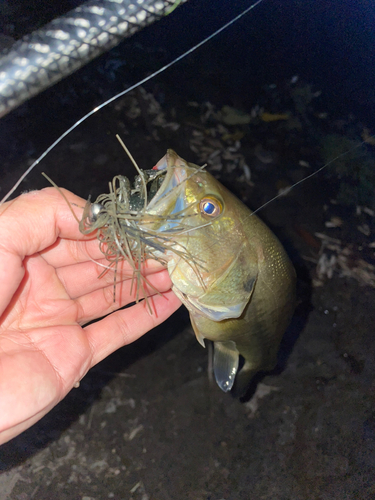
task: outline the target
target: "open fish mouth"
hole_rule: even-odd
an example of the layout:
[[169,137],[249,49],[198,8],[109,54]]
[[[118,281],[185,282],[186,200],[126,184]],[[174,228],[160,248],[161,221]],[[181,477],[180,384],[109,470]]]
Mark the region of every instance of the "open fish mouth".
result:
[[[121,175],[115,176],[109,186],[109,194],[100,195],[94,203],[87,202],[80,226],[82,233],[87,234],[109,223],[109,219],[117,214],[120,224],[127,224],[136,220],[138,227],[144,223],[156,222],[164,219],[174,221],[183,216],[183,211],[187,205],[184,201],[183,190],[179,188],[189,176],[183,164],[175,166],[174,157],[175,153],[170,151],[150,170],[139,170],[140,175],[136,176],[131,186],[129,179]],[[159,228],[160,233],[166,231],[171,227],[166,224]],[[173,227],[177,227],[174,222]]]
[[[109,186],[109,193],[99,195],[95,202],[87,201],[79,228],[84,235],[96,231],[102,253],[109,262],[109,267],[117,267],[118,262],[125,259],[137,273],[143,261],[151,258],[157,260],[166,266],[172,254],[186,261],[199,277],[202,266],[199,257],[193,256],[181,241],[181,236],[195,229],[188,222],[195,214],[193,206],[196,202],[189,202],[186,196],[186,181],[201,169],[191,167],[177,156],[171,149],[167,153],[152,170],[138,170],[139,175],[135,177],[133,184],[125,176],[115,176]],[[137,285],[142,278],[137,276]]]
[[165,196],[174,191],[176,187],[183,183],[183,181],[187,179],[187,174],[185,166],[180,160],[180,158],[177,159],[175,153],[169,149],[167,153],[153,168],[151,172],[157,172],[165,176],[160,188],[152,200],[151,199],[149,208],[151,208],[159,202],[161,197]]
[[193,174],[188,172],[192,169],[171,150],[168,150],[167,154],[156,164],[152,171],[160,174],[162,181],[159,188],[155,194],[150,190],[151,197],[148,201],[146,212],[150,215],[159,216],[166,216],[167,220],[159,229],[161,233],[172,229],[176,230],[180,224],[182,219],[186,216],[185,212],[187,208],[190,208],[192,204],[188,200],[185,193],[185,183],[191,176],[195,174],[195,168]]

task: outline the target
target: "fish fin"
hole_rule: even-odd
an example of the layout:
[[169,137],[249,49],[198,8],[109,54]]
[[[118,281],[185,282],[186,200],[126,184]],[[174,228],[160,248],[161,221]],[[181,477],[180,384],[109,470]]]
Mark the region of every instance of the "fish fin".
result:
[[245,397],[249,390],[256,387],[257,380],[260,380],[256,374],[260,372],[256,369],[248,369],[244,366],[238,373],[234,384],[232,388],[231,393],[234,397],[239,398]]
[[193,329],[196,336],[197,341],[205,348],[206,347],[205,344],[204,339],[205,339],[198,329],[194,320],[194,318],[191,313],[190,316],[190,318]]
[[214,342],[214,372],[216,381],[219,387],[225,392],[231,391],[239,365],[239,354],[234,341],[227,341],[225,342]]
[[[203,303],[207,295],[206,293],[201,297],[196,298],[194,297],[188,297],[177,290],[175,286],[173,289],[176,294],[190,311],[194,307],[195,312],[213,321],[218,322],[227,319],[240,317],[249,301],[255,285],[257,278],[249,278],[246,283],[247,289],[241,293],[238,290],[236,294],[237,303],[228,304],[228,300],[225,304],[212,304],[206,305]],[[214,293],[214,289],[209,291]]]
[[205,343],[204,339],[205,339],[200,333],[197,329],[195,332],[195,334],[197,339],[200,344],[205,348]]
[[248,244],[245,244],[239,253],[221,276],[209,286],[207,290],[198,297],[188,297],[187,301],[205,316],[213,321],[221,321],[225,319],[236,318],[240,317],[250,300],[255,288],[258,276],[258,260],[255,256],[250,262],[247,262],[246,257],[252,254]]
[[216,306],[203,306],[200,302],[200,298],[193,298],[191,297],[186,301],[190,307],[194,307],[197,312],[202,315],[211,320],[216,322],[231,318],[236,318],[240,317],[242,313],[244,308],[244,304],[241,302],[228,306],[223,305],[223,306],[218,305]]
[[264,376],[264,372],[268,372],[273,370],[277,363],[276,355],[270,358],[266,364],[263,361],[261,364],[257,363],[251,363],[245,357],[245,362],[243,367],[239,371],[236,376],[234,384],[232,388],[231,393],[234,397],[241,398],[246,397],[247,394],[251,393],[255,390],[259,380],[262,380]]

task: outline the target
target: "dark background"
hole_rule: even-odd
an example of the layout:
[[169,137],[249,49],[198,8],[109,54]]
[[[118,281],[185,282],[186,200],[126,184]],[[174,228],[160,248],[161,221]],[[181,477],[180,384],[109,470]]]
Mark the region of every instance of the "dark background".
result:
[[[260,394],[244,404],[210,384],[207,377],[207,352],[195,341],[186,311],[182,308],[160,327],[110,356],[87,374],[82,381],[55,409],[29,430],[0,448],[0,500],[100,499],[159,500],[372,500],[375,496],[374,467],[375,463],[374,360],[375,299],[373,286],[356,278],[351,269],[374,262],[374,216],[357,209],[359,193],[344,206],[336,198],[343,181],[335,177],[337,161],[326,169],[327,176],[316,176],[259,212],[286,247],[298,272],[298,308],[282,343],[278,368],[261,381]],[[20,190],[46,187],[46,181],[40,174],[44,169],[55,182],[87,198],[90,193],[105,192],[113,174],[134,175],[134,171],[114,137],[119,131],[142,169],[150,168],[171,147],[187,160],[198,162],[189,142],[192,131],[221,126],[215,121],[203,124],[187,105],[192,99],[200,105],[207,100],[218,108],[228,104],[248,113],[257,104],[272,113],[294,110],[290,95],[290,79],[298,74],[303,89],[309,84],[313,92],[323,91],[299,117],[301,129],[288,129],[288,120],[268,124],[259,120],[242,129],[241,151],[251,171],[253,185],[244,182],[242,168],[212,172],[250,206],[259,206],[284,188],[324,164],[320,146],[328,136],[358,143],[363,128],[375,128],[374,1],[265,1],[237,23],[178,64],[146,84],[144,88],[158,100],[168,120],[182,124],[177,133],[158,131],[161,140],[154,140],[152,123],[146,111],[133,121],[114,103],[88,119],[50,153],[23,183]],[[192,0],[178,9],[0,120],[1,195],[7,191],[29,164],[65,130],[97,105],[159,68],[214,31],[250,4],[245,1]],[[77,5],[73,2],[12,1],[0,3],[0,18],[5,35],[17,39]],[[344,164],[346,188],[353,187],[350,171],[374,173],[373,151],[368,144],[358,150],[365,155],[366,169],[359,169],[361,155]],[[317,277],[316,264],[321,256],[346,258],[347,275],[336,268],[330,279]],[[259,146],[275,155],[272,163],[261,162],[254,153]],[[335,238],[337,251],[322,247],[316,233]],[[334,217],[343,223],[337,227],[325,226]],[[328,113],[325,120],[315,119],[319,112]],[[298,162],[309,160],[309,170]],[[371,182],[364,185],[371,194]]]
[[[319,105],[323,111],[329,111],[331,118],[346,116],[351,113],[361,122],[370,128],[374,126],[375,93],[374,2],[346,0],[282,1],[266,0],[235,24],[182,61],[151,81],[146,87],[154,93],[165,108],[178,105],[183,101],[194,100],[200,102],[209,101],[219,106],[227,104],[249,111],[259,100],[265,85],[273,84],[282,85],[294,75],[311,84],[314,91],[322,90]],[[63,132],[83,115],[105,100],[138,81],[190,48],[247,7],[249,2],[241,0],[235,1],[192,0],[178,8],[175,12],[122,43],[116,48],[92,62],[68,78],[29,101],[0,121],[0,149],[3,160],[2,193],[9,189],[26,164],[37,157]],[[5,35],[16,40],[81,3],[76,1],[51,2],[14,0],[0,3],[0,27]],[[40,187],[29,181],[24,188]]]

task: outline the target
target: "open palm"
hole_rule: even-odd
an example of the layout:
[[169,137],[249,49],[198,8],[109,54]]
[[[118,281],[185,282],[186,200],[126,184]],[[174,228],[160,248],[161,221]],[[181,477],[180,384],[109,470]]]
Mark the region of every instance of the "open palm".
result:
[[[44,190],[25,194],[1,207],[0,223],[0,444],[18,434],[38,420],[63,398],[81,379],[90,368],[118,348],[130,343],[164,320],[181,305],[170,289],[171,283],[166,271],[157,262],[149,262],[144,271],[153,287],[160,291],[160,296],[151,290],[153,314],[149,313],[143,302],[121,311],[112,312],[119,308],[134,301],[134,291],[131,295],[131,270],[125,263],[117,276],[116,303],[113,302],[113,272],[109,271],[98,280],[106,261],[102,258],[96,238],[81,235],[76,222],[60,194],[53,187]],[[83,207],[84,201],[69,192],[65,192],[69,201]],[[94,319],[111,314],[90,326],[82,327]]]

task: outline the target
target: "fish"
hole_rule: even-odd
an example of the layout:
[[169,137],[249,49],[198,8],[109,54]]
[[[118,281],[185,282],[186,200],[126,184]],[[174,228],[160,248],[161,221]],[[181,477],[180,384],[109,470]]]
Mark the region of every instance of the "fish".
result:
[[[141,189],[131,188],[121,175],[113,181],[111,192],[96,203],[88,202],[80,226],[83,232],[99,229],[100,245],[112,268],[123,258],[131,262],[138,284],[148,283],[139,274],[140,263],[147,258],[156,258],[168,267],[175,292],[188,309],[197,339],[204,346],[206,338],[214,343],[214,373],[219,386],[225,391],[244,391],[257,371],[273,369],[281,338],[293,313],[295,298],[295,275],[293,267],[279,241],[261,220],[203,169],[181,159],[170,150],[155,169],[161,176],[140,175],[140,180],[157,193],[147,199]],[[66,130],[23,174],[8,193],[0,201],[0,205],[8,199],[27,175],[42,161],[51,150],[84,121],[115,100],[164,71],[211,39],[262,2],[257,1],[237,17],[154,73],[96,107]],[[332,160],[291,186],[296,187],[329,166],[334,161],[358,147],[356,146]],[[259,116],[262,121],[275,121],[289,118],[283,114],[263,113]],[[364,129],[363,141],[372,145],[373,139],[368,130]]]
[[[114,197],[129,198],[117,220],[116,244],[121,246],[117,251],[111,246],[111,255],[121,256],[141,260],[151,257],[161,261],[167,268],[173,285],[172,289],[189,311],[191,322],[198,342],[205,348],[205,339],[213,342],[214,350],[213,362],[215,379],[221,390],[243,396],[256,373],[271,370],[275,367],[280,342],[293,314],[296,300],[296,274],[288,255],[275,235],[251,210],[202,167],[187,162],[170,149],[152,170],[142,174],[145,186],[149,183],[154,191],[148,199],[137,178],[138,188],[131,190],[128,186],[123,192],[114,186]],[[104,204],[102,194],[94,204],[89,203],[80,226],[87,233],[93,228],[93,221],[100,221],[102,231],[112,235],[115,224],[109,223],[108,213],[114,214],[114,209]],[[103,242],[115,241],[101,236]],[[140,262],[136,262],[133,267],[138,270]],[[155,191],[155,176],[159,185]],[[154,178],[147,178],[153,170]],[[137,202],[136,194],[142,193]]]

